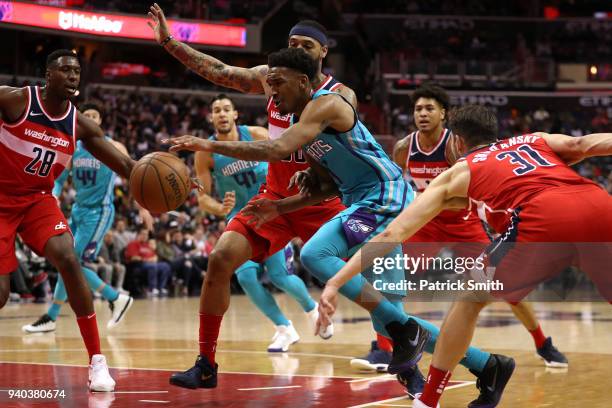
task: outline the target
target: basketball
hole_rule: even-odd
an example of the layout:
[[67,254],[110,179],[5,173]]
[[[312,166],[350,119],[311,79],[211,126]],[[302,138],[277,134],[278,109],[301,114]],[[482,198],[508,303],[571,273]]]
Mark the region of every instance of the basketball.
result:
[[162,213],[176,209],[185,202],[191,190],[190,171],[180,158],[170,153],[160,152],[155,152],[142,157],[133,168],[129,182],[130,191],[137,202],[143,207],[155,214]]

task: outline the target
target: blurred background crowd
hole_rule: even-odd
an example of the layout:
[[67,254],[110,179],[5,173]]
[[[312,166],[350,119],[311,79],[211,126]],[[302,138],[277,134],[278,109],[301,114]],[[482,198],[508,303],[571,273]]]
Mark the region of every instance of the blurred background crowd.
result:
[[[579,136],[595,132],[609,132],[612,115],[612,96],[609,91],[612,78],[612,22],[607,1],[539,0],[500,2],[489,0],[450,1],[394,0],[375,1],[355,0],[284,1],[192,0],[178,2],[163,0],[157,1],[170,17],[255,26],[261,40],[260,50],[248,52],[221,47],[207,52],[230,64],[248,67],[266,63],[266,54],[286,45],[288,28],[301,19],[315,19],[328,27],[332,41],[324,70],[356,90],[361,118],[389,152],[398,139],[415,130],[409,96],[415,86],[431,80],[449,89],[453,105],[469,102],[486,104],[497,110],[502,136],[541,131]],[[72,48],[80,54],[83,69],[80,101],[98,101],[103,107],[103,128],[108,135],[124,144],[135,160],[153,151],[167,150],[161,141],[169,136],[192,134],[207,138],[212,132],[208,117],[210,97],[225,89],[212,85],[181,65],[156,44],[127,42],[118,47],[105,39],[13,30],[0,25],[6,50],[0,57],[0,83],[10,85],[42,84],[46,54],[57,48]],[[105,281],[136,296],[179,296],[198,295],[210,251],[225,227],[225,220],[200,211],[195,194],[177,211],[160,216],[152,230],[145,229],[123,180],[118,179],[115,189],[116,220],[95,266]],[[56,277],[43,260],[19,246],[20,268],[13,276],[14,299],[45,299]],[[144,17],[149,6],[149,1],[42,0],[35,3],[94,11],[130,13]],[[234,96],[242,124],[266,126],[265,98]],[[592,159],[575,166],[580,174],[593,180],[612,193],[612,162],[609,158]],[[62,208],[69,216],[75,193],[68,182],[60,199]],[[148,268],[155,268],[158,278],[153,285],[146,278]],[[191,165],[194,157],[185,153],[184,158]],[[297,273],[304,275],[297,256]]]

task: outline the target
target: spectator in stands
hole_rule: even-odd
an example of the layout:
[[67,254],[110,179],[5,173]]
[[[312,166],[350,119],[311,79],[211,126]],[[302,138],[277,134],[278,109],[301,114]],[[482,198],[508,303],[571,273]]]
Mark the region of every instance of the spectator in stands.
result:
[[109,230],[105,236],[99,255],[98,273],[106,283],[114,287],[117,291],[124,292],[123,285],[125,277],[126,269],[122,262],[120,250],[113,230]]
[[126,219],[117,217],[116,222],[114,233],[114,239],[117,246],[117,250],[122,254],[129,243],[135,239],[135,233],[127,230]]
[[156,252],[157,246],[155,240],[149,238],[149,231],[145,228],[141,228],[136,239],[129,243],[125,251],[125,257],[128,263],[134,264],[134,271],[141,271],[145,273],[147,277],[148,296],[156,297],[160,295],[167,296],[168,292],[167,288],[167,284],[171,274],[170,266],[164,262],[159,262]]
[[198,252],[193,240],[189,235],[187,240],[184,234],[179,230],[175,230],[172,235],[172,244],[175,254],[175,265],[177,265],[179,271],[179,275],[183,281],[186,294],[189,294],[192,289],[199,287],[201,273],[202,271],[199,266],[195,263],[194,258],[198,257]]

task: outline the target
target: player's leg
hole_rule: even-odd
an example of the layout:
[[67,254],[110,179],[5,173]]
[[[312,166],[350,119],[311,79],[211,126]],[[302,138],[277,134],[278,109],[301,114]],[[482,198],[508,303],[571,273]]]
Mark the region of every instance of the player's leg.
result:
[[288,244],[285,248],[269,257],[264,263],[271,282],[277,287],[297,301],[305,312],[307,313],[313,325],[316,323],[315,317],[315,311],[317,304],[309,294],[305,284],[298,276],[293,273],[293,262],[294,254],[292,244]]
[[44,255],[58,270],[62,276],[66,286],[66,290],[71,300],[70,304],[77,317],[77,322],[83,339],[89,354],[90,363],[89,378],[90,391],[114,391],[115,383],[109,373],[105,357],[101,354],[99,336],[96,317],[93,307],[93,303],[90,290],[81,271],[79,263],[72,248],[72,236],[67,232],[61,235],[50,238],[45,245]]
[[78,226],[75,236],[75,250],[82,264],[82,268],[89,286],[92,290],[100,293],[104,299],[108,300],[111,313],[111,317],[107,323],[107,328],[111,329],[115,327],[122,321],[133,302],[133,297],[123,294],[121,294],[108,283],[104,282],[95,271],[83,265],[97,258],[102,245],[104,237],[112,226],[115,211],[113,206],[97,208],[95,211],[78,210],[78,215],[73,209],[73,215],[75,222]]
[[219,239],[209,257],[207,272],[202,287],[200,297],[199,320],[199,355],[194,366],[187,371],[173,374],[170,379],[171,384],[185,388],[214,388],[217,384],[217,365],[215,361],[215,353],[222,317],[229,307],[230,297],[230,285],[231,277],[237,268],[251,258],[252,251],[251,242],[243,234],[230,230],[226,230]]
[[289,320],[285,317],[271,293],[264,287],[259,278],[259,275],[262,269],[262,265],[251,261],[248,261],[236,270],[236,275],[239,283],[249,298],[255,305],[276,327],[276,331],[273,337],[273,341],[267,348],[267,352],[284,352],[288,351],[290,345],[295,343],[299,340],[299,336],[295,329]]
[[509,303],[515,316],[523,325],[531,335],[534,341],[537,353],[544,361],[546,366],[562,368],[568,367],[568,361],[565,355],[562,353],[553,345],[551,337],[546,337],[543,332],[539,322],[530,303],[522,301],[520,302],[511,302]]
[[[30,324],[22,326],[22,330],[26,333],[39,333],[52,332],[56,330],[56,322],[62,307],[65,303],[67,299],[67,295],[63,279],[62,279],[61,274],[58,276],[54,290],[52,302],[46,313],[41,316],[34,322]],[[74,237],[79,234],[79,227],[77,223],[74,222],[74,213],[69,220],[69,227]]]
[[73,240],[66,221],[55,200],[52,196],[42,196],[28,208],[20,225],[19,232],[25,243],[37,253],[45,256],[53,266],[57,268],[65,283],[68,295],[71,299],[70,305],[77,317],[77,322],[89,355],[90,366],[89,375],[89,388],[93,391],[113,391],[115,384],[114,380],[110,377],[105,357],[100,353],[100,344],[96,316],[93,306],[92,296],[81,270],[79,262],[74,250]]
[[[340,293],[369,311],[371,315],[382,324],[376,328],[384,335],[393,339],[395,344],[393,361],[389,367],[389,372],[397,373],[415,364],[421,356],[421,352],[429,337],[429,333],[421,328],[415,321],[399,310],[368,283],[362,274],[354,277],[340,288]],[[301,261],[308,270],[322,282],[326,282],[338,272],[345,264],[344,259],[350,256],[357,248],[350,248],[342,226],[342,218],[338,216],[325,223],[319,230],[305,245],[301,252]],[[394,251],[402,252],[400,245]]]

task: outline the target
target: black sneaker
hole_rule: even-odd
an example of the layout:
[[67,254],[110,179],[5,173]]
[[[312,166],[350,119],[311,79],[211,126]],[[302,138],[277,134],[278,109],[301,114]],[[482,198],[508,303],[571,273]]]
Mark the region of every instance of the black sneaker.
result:
[[551,337],[548,337],[542,347],[537,349],[537,354],[544,360],[547,367],[556,368],[568,368],[568,361],[564,354],[559,351],[552,343]]
[[400,373],[396,376],[397,380],[405,387],[409,395],[409,399],[414,399],[416,395],[423,392],[424,387],[426,380],[417,365],[412,368],[407,370]]
[[422,357],[423,350],[430,337],[430,333],[419,325],[414,319],[410,318],[406,323],[402,324],[398,322],[392,322],[386,326],[386,328],[394,343],[392,359],[388,367],[388,373],[393,374],[398,374],[414,367]]
[[387,372],[388,366],[392,358],[392,353],[390,352],[379,349],[377,341],[372,341],[370,351],[368,355],[364,357],[351,359],[350,364],[352,368],[361,372],[366,371],[370,372],[375,371],[381,373]]
[[477,378],[477,387],[480,391],[479,397],[468,405],[468,408],[492,408],[497,406],[501,399],[505,387],[513,373],[515,366],[515,362],[512,358],[492,353],[483,371],[480,373],[470,370]]
[[179,373],[175,373],[171,375],[169,382],[173,385],[185,388],[193,389],[202,388],[215,388],[217,385],[217,374],[218,364],[213,368],[206,358],[202,356],[198,356],[194,366],[186,371]]

